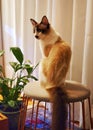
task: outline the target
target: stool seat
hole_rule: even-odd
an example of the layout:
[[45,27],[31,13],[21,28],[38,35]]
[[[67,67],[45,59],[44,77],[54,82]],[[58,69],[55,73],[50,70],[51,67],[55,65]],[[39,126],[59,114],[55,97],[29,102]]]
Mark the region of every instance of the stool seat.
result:
[[47,102],[49,102],[49,95],[47,91],[41,87],[39,81],[34,81],[36,82],[31,82],[27,84],[24,88],[24,94],[27,96],[32,98],[33,99],[41,101],[43,100]]
[[[89,91],[86,87],[85,89],[85,86],[80,83],[74,81],[70,81],[66,80],[64,85],[64,89],[65,89],[68,95],[68,101],[67,101],[68,103],[81,101],[85,99],[90,96],[90,89]],[[43,101],[49,102],[51,100],[49,100],[50,98],[48,93],[45,89],[41,87],[39,81],[34,81],[36,82],[31,82],[26,85],[24,89],[24,94],[27,96],[31,97],[33,99]]]

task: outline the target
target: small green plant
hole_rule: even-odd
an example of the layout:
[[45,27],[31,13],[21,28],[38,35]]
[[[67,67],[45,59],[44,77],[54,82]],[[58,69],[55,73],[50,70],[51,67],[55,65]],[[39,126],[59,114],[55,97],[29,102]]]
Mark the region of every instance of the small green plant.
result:
[[[9,62],[9,63],[13,70],[13,73],[12,78],[8,78],[5,76],[4,75],[3,68],[1,64],[0,67],[0,95],[2,96],[2,100],[0,100],[0,104],[2,104],[4,109],[5,109],[5,111],[8,109],[15,110],[19,108],[20,106],[20,99],[19,101],[20,95],[24,87],[29,81],[31,79],[37,80],[37,78],[32,75],[33,71],[35,70],[38,65],[38,64],[35,66],[34,67],[28,59],[28,61],[24,61],[24,56],[20,48],[18,47],[11,47],[10,49],[15,58],[16,58],[17,62]],[[0,51],[0,55],[1,57],[4,53],[4,51]]]

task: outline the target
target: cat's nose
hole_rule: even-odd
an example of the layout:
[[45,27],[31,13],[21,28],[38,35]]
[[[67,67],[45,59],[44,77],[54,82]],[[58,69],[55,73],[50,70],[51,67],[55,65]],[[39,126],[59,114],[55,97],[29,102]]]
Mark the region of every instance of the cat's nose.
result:
[[40,37],[36,35],[35,38],[39,39],[38,38]]

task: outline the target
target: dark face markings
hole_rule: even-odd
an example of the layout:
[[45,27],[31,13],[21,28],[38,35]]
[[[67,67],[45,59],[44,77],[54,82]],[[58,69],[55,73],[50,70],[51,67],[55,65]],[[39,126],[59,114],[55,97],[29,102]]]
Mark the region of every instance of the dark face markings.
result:
[[34,31],[35,33],[35,29],[38,33],[40,32],[44,34],[48,32],[49,28],[49,25],[45,25],[41,23],[39,24],[35,27]]

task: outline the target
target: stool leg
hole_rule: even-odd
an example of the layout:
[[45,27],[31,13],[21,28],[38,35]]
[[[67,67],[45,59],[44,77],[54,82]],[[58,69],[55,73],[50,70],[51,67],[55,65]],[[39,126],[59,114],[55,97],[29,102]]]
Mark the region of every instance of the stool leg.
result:
[[44,125],[45,127],[45,123],[46,115],[46,105],[47,103],[45,101],[45,105],[44,114]]
[[36,120],[35,124],[34,128],[36,129],[33,130],[36,130],[37,122],[38,115],[39,105],[40,101],[38,101],[37,105],[36,114],[36,118],[35,122]]
[[90,122],[91,127],[92,127],[92,123],[91,112],[91,106],[90,101],[90,97],[88,98],[89,110]]
[[73,104],[73,130],[74,130],[74,102]]
[[82,111],[83,123],[83,129],[85,130],[85,110],[84,101],[80,102],[82,103]]
[[33,98],[32,101],[33,99],[32,104],[32,108],[31,119],[31,123],[30,130],[32,127],[32,122],[33,118],[34,108],[35,100]]
[[[20,122],[21,124],[20,124],[20,129],[19,130],[24,130],[24,127],[25,127],[25,120],[26,120],[26,111],[27,111],[26,105],[20,112],[22,114],[20,116],[21,119],[20,120],[21,122]],[[22,121],[21,120],[22,120]]]
[[26,117],[27,108],[28,102],[28,96],[27,98],[24,94],[23,97],[23,105],[21,107],[19,119],[18,126],[18,130],[24,130]]
[[70,103],[68,104],[69,108],[69,129],[71,129],[71,107]]

